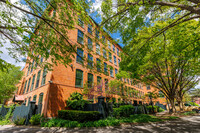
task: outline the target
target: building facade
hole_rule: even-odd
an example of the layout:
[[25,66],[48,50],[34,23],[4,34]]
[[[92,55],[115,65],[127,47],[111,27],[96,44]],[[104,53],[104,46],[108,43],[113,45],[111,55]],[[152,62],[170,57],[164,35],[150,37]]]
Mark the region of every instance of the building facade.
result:
[[[85,83],[89,87],[102,83],[100,87],[104,93],[105,89],[109,89],[108,82],[116,78],[116,74],[118,73],[119,69],[119,65],[121,60],[120,56],[120,52],[122,52],[122,48],[107,34],[103,32],[98,32],[98,25],[94,23],[88,24],[85,23],[79,19],[79,23],[74,30],[70,30],[68,33],[69,40],[73,45],[77,45],[77,51],[78,55],[76,55],[71,64],[67,67],[61,64],[54,65],[51,72],[44,69],[39,68],[36,63],[32,60],[32,64],[26,63],[26,64],[22,71],[24,71],[24,75],[20,82],[17,86],[18,89],[15,95],[15,102],[18,102],[16,97],[20,97],[19,101],[25,102],[27,105],[31,101],[36,101],[36,104],[42,104],[42,114],[47,117],[53,117],[57,116],[58,110],[65,109],[66,101],[69,97],[72,92],[78,92],[82,93]],[[141,83],[135,84],[134,85],[132,79],[125,78],[121,79],[125,84],[122,88],[118,88],[126,95],[132,95],[128,94],[128,90],[135,90],[139,93],[137,95],[133,95],[128,101],[132,103],[136,102],[138,103],[143,101],[142,96],[149,92],[154,90],[150,85],[146,85]],[[44,61],[41,56],[40,62]],[[116,95],[116,99],[120,97]],[[94,96],[94,100],[95,98],[98,96]],[[149,102],[147,99],[145,102]],[[103,93],[102,95],[106,95]]]

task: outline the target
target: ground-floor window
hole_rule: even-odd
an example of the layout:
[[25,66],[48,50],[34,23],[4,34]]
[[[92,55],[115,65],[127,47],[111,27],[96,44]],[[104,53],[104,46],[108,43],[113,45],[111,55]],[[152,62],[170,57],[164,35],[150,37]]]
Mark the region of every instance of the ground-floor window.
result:
[[38,104],[42,104],[43,98],[43,93],[40,93],[39,96]]

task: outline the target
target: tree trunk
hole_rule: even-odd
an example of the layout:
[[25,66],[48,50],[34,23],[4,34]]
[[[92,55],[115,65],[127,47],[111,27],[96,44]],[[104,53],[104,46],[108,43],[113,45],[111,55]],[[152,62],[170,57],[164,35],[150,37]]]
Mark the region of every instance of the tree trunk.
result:
[[170,113],[172,113],[176,112],[176,109],[174,103],[174,98],[170,98],[169,101],[171,105]]

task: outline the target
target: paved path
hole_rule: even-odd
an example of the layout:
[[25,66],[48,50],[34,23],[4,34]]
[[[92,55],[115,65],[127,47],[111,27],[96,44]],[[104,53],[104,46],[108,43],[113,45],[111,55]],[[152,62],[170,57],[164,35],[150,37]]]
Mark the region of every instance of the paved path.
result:
[[129,125],[123,125],[119,127],[108,127],[102,128],[76,129],[57,128],[53,128],[49,129],[47,128],[33,127],[24,127],[26,126],[20,127],[16,127],[11,125],[1,126],[0,127],[0,133],[62,133],[60,132],[69,133],[109,133],[130,133],[128,132],[137,133],[200,133],[200,115],[198,116],[186,117],[182,117],[181,119],[169,121],[170,122],[164,122],[145,124],[141,124],[135,125],[137,124]]

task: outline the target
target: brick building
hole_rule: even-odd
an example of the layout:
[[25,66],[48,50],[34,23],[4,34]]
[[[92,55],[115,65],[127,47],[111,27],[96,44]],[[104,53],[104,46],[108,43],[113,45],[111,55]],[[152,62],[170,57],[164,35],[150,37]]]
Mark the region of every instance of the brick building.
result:
[[[95,84],[102,82],[105,83],[101,88],[104,92],[106,88],[106,83],[114,79],[119,70],[119,66],[121,59],[119,55],[122,49],[108,34],[100,32],[96,28],[98,25],[94,23],[86,24],[79,19],[79,25],[76,25],[75,29],[68,32],[68,36],[73,45],[78,44],[77,51],[80,55],[75,55],[75,58],[69,66],[67,67],[61,64],[54,66],[52,71],[47,71],[37,67],[37,65],[33,60],[31,65],[27,62],[22,71],[24,71],[24,75],[20,82],[17,86],[18,89],[15,95],[15,102],[24,102],[27,104],[32,100],[36,101],[36,104],[43,103],[42,112],[45,116],[49,117],[53,117],[57,115],[57,111],[65,108],[66,104],[65,102],[72,92],[82,92],[84,84],[88,83],[88,85]],[[121,79],[127,84],[124,86],[124,90],[130,89],[134,89],[138,91],[139,96],[136,96],[130,99],[131,102],[137,102],[142,101],[141,96],[148,92],[154,90],[151,86],[140,83],[133,85],[132,79]],[[96,72],[90,70],[89,68],[95,66],[96,63]],[[83,61],[82,57],[86,57],[87,61]],[[89,67],[83,67],[82,63]],[[40,62],[44,61],[42,56]],[[35,65],[37,69],[33,69]],[[80,47],[84,45],[84,48]]]

